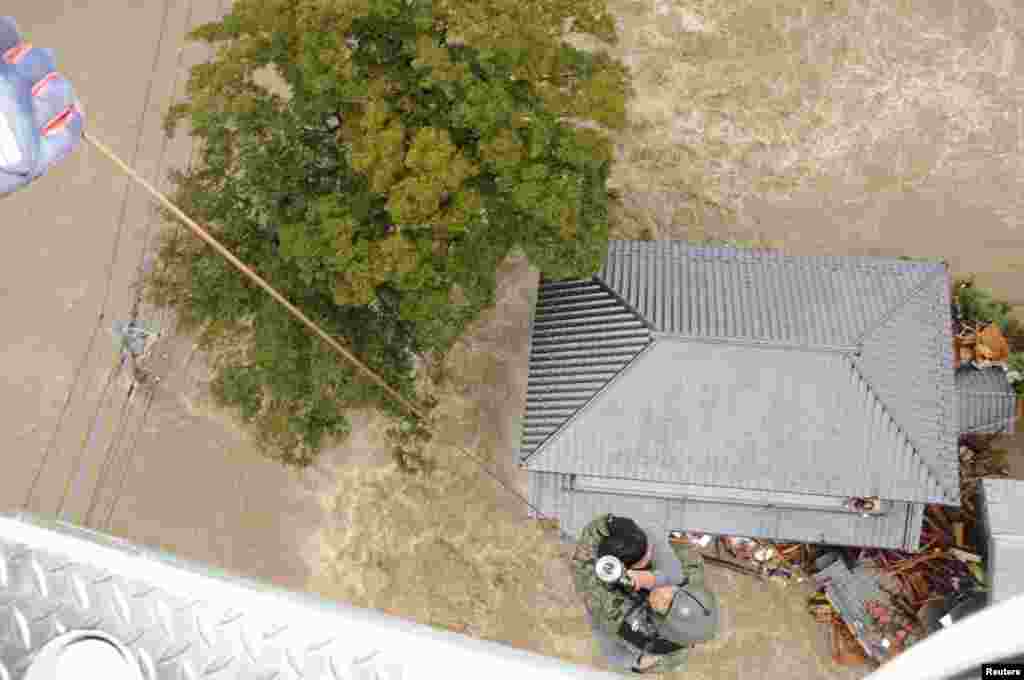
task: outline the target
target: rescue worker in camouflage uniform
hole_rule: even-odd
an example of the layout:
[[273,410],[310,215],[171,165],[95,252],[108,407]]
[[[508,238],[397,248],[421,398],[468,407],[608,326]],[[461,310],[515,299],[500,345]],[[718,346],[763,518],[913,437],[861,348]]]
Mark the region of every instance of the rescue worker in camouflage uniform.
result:
[[[704,585],[704,562],[697,550],[686,543],[670,543],[667,536],[655,536],[643,530],[631,519],[605,514],[594,519],[582,532],[572,560],[576,591],[583,599],[588,620],[602,652],[612,666],[627,673],[663,673],[681,669],[685,666],[692,643],[679,644],[662,636],[643,636],[626,623],[627,616],[635,609],[638,597],[647,599],[651,606],[652,622],[664,621],[679,584],[687,582],[699,588]],[[597,559],[612,554],[624,564],[635,591],[632,595],[620,586],[611,586],[601,581],[595,570]],[[715,623],[717,627],[717,599],[715,603]]]

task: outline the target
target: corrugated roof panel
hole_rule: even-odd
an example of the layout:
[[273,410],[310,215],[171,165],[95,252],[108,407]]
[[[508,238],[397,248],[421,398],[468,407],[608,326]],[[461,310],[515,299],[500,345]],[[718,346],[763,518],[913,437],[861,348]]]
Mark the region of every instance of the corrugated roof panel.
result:
[[957,370],[955,376],[956,387],[959,397],[960,431],[965,432],[993,433],[1011,431],[1013,418],[1016,412],[1016,392],[1007,379],[1004,371],[997,366],[979,370],[968,364],[963,364]]
[[[655,326],[655,330],[686,335],[718,335],[724,337],[745,337],[742,323],[725,323],[725,313],[742,313],[745,317],[784,326],[764,338],[830,344],[850,344],[928,275],[945,269],[940,263],[906,262],[890,258],[789,256],[745,249],[693,247],[680,241],[609,242],[608,259],[600,277]],[[741,309],[730,309],[730,296],[735,293],[745,272],[755,288],[771,290],[769,296],[743,297]],[[677,315],[659,311],[681,283],[693,294],[682,296],[674,306]],[[682,277],[665,276],[661,269],[672,269]],[[699,302],[698,310],[690,308],[693,302]]]
[[[874,620],[867,611],[867,603],[873,600],[884,602],[889,601],[880,585],[878,571],[859,566],[852,572],[848,570],[843,560],[839,559],[813,576],[817,586],[824,588],[829,600],[836,607],[838,615],[847,625],[859,630],[869,629]],[[869,648],[870,655],[877,658],[878,654]]]
[[903,305],[892,310],[864,341],[861,353],[855,360],[857,367],[892,418],[906,434],[944,491],[929,502],[958,503],[959,469],[955,454],[957,449],[955,427],[944,426],[940,423],[947,411],[946,403],[951,403],[953,387],[953,367],[940,365],[947,359],[941,352],[941,343],[952,343],[948,325],[948,306],[942,305],[942,291],[948,287],[947,277],[940,273],[932,275],[907,297]]
[[[540,451],[525,461],[529,470],[651,480],[849,496],[871,496],[923,502],[929,497],[920,480],[921,465],[908,455],[906,440],[874,399],[849,376],[854,369],[848,358],[840,354],[790,352],[779,349],[684,341],[660,337],[648,352],[615,379],[614,387],[592,400]],[[837,410],[827,407],[837,389],[846,408]],[[764,395],[791,394],[793,399],[764,399]]]
[[[658,531],[688,530],[727,535],[759,537],[767,540],[835,544],[915,551],[920,546],[907,544],[907,526],[919,512],[920,504],[896,503],[888,515],[870,518],[819,511],[762,508],[721,503],[702,502],[600,493],[565,491],[557,484],[550,482],[551,496],[560,496],[561,500],[550,500],[548,507],[559,508],[562,531],[575,536],[598,515],[609,512],[634,519],[646,529]],[[531,473],[531,484],[540,483],[542,473]]]
[[544,319],[536,324],[536,330],[556,327],[567,322],[585,322],[591,319],[611,323],[636,323],[637,319],[633,314],[622,311],[621,305],[609,303],[597,309],[587,309],[575,311],[553,311],[545,314]]
[[670,293],[667,297],[669,302],[669,309],[666,313],[664,319],[664,323],[669,324],[679,324],[681,318],[684,313],[683,309],[687,302],[687,291],[684,286],[684,281],[679,268],[675,266],[671,261],[666,261],[666,268],[669,273],[669,280],[671,287]]
[[722,337],[725,333],[728,326],[724,320],[727,304],[725,297],[728,291],[722,280],[724,273],[722,268],[713,266],[713,262],[702,262],[703,267],[707,272],[710,283],[708,294],[707,306],[710,314],[710,334],[715,337]]
[[530,454],[597,393],[645,347],[650,343],[650,334],[644,322],[599,282],[589,281],[541,282],[531,327],[530,360],[521,450],[523,456]]
[[[806,329],[806,344],[813,346],[819,346],[826,343],[828,338],[836,336],[835,326],[828,318],[828,309],[830,305],[822,305],[817,293],[826,294],[824,287],[830,285],[828,274],[827,264],[823,264],[821,281],[812,279],[812,269],[805,267],[792,267],[797,289],[796,297],[798,308],[808,312],[812,311],[821,321],[817,324],[804,324],[806,316],[802,315],[799,322],[806,328],[801,328],[796,331],[798,335]],[[833,303],[837,302],[838,296],[833,295]]]

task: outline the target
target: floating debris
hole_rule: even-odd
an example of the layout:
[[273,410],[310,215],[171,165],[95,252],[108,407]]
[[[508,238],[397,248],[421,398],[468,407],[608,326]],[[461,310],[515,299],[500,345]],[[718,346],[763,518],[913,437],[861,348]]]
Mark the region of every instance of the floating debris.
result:
[[159,338],[161,334],[158,330],[151,329],[136,320],[131,320],[126,322],[118,321],[114,322],[112,330],[122,352],[126,352],[137,359],[143,358],[155,340]]

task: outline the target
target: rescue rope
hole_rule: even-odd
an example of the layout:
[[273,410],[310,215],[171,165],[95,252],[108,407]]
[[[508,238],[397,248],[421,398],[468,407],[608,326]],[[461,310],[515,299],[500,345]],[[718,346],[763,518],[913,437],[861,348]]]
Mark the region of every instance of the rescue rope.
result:
[[190,228],[197,236],[208,244],[242,273],[288,310],[291,314],[386,392],[420,420],[425,420],[423,413],[414,405],[390,386],[378,375],[311,320],[261,277],[241,261],[216,239],[185,214],[162,193],[156,189],[127,165],[105,145],[84,131],[83,138],[90,143],[145,189],[167,209]]
[[[228,249],[176,206],[161,192],[152,186],[105,145],[84,131],[82,137],[113,162],[123,171],[144,188],[162,205],[187,226],[194,233],[243,274],[255,283],[339,354],[351,363],[420,421],[426,422],[425,414],[416,406],[390,386],[385,380],[360,360],[290,302],[279,292],[240,260]],[[459,451],[474,460],[485,472],[526,505],[535,513],[537,519],[546,519],[540,510],[521,494],[507,485],[502,479],[488,469],[481,460],[462,447],[456,446]]]

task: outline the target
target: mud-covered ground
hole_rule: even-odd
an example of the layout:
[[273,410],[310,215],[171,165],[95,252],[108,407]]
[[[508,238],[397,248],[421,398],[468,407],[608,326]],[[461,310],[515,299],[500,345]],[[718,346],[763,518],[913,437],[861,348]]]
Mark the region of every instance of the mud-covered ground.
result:
[[619,233],[636,238],[646,229],[659,239],[723,235],[760,240],[794,253],[914,255],[946,258],[956,272],[973,272],[1016,306],[1024,302],[1024,241],[1020,184],[1024,145],[1024,6],[1009,1],[801,0],[611,0],[619,21],[620,44],[611,50],[633,67],[638,92],[632,107],[632,128],[621,136],[613,182],[623,194]]

